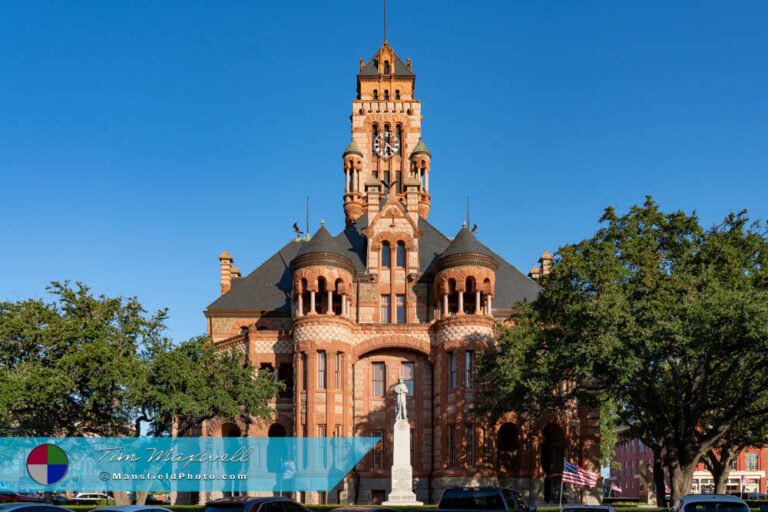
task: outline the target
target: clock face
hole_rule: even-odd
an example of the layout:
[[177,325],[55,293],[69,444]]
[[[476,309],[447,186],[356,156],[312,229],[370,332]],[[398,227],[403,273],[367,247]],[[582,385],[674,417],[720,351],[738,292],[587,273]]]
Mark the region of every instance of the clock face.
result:
[[388,131],[379,134],[374,141],[374,149],[377,155],[383,158],[387,159],[398,153],[400,148],[400,142],[397,136],[393,133]]

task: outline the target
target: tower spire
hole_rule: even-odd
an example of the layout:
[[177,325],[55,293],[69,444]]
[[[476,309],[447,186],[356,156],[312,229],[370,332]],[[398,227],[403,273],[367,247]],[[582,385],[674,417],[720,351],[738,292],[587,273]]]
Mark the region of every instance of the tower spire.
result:
[[387,12],[386,5],[386,0],[383,0],[383,29],[384,41],[385,45],[387,43],[386,24],[386,16]]

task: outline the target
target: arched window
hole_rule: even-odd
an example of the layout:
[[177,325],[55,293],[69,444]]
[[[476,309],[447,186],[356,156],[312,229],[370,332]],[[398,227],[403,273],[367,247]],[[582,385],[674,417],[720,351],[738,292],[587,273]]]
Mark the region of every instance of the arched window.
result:
[[374,100],[378,100],[379,99],[378,95],[378,91],[379,90],[375,89],[373,91],[373,98]]
[[384,75],[389,75],[391,74],[390,65],[389,61],[385,61],[384,64]]
[[379,132],[379,128],[378,124],[374,123],[372,126],[372,138],[371,142],[372,146],[372,150],[376,151],[375,150],[374,144],[376,139],[378,136]]
[[401,241],[397,243],[396,252],[396,267],[406,267],[406,256],[405,243]]
[[400,95],[400,91],[398,90],[396,90],[395,93],[395,98],[396,100],[400,100],[401,99]]
[[396,128],[396,133],[397,139],[400,143],[399,147],[398,148],[397,154],[401,154],[403,145],[402,134],[402,125],[397,123]]
[[381,249],[381,267],[391,267],[391,248],[389,242],[383,242]]
[[384,90],[384,98],[385,100],[389,100],[390,98],[389,90],[387,89],[388,90]]

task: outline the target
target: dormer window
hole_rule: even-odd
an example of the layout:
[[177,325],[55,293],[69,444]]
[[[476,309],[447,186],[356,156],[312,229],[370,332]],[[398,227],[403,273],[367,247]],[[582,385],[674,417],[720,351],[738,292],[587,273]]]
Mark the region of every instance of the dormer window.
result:
[[385,61],[384,64],[384,75],[388,76],[389,75],[391,74],[390,65],[389,61]]

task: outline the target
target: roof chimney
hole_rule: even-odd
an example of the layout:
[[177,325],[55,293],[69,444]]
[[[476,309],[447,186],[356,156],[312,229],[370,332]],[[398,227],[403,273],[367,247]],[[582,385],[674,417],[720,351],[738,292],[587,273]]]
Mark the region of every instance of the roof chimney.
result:
[[[226,250],[219,255],[220,267],[220,279],[221,293],[222,295],[228,292],[231,288],[231,283],[233,275],[233,259],[229,252]],[[239,273],[235,266],[235,271]]]

